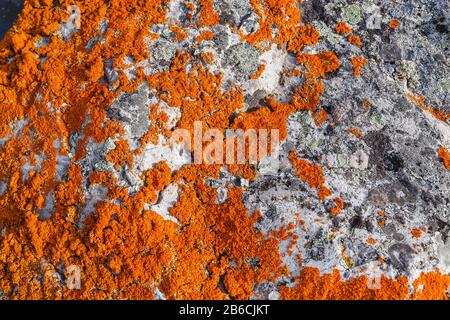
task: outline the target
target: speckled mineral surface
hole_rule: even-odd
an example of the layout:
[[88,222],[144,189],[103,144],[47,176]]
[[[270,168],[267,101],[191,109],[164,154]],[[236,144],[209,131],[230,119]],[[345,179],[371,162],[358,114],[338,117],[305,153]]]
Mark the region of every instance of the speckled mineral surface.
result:
[[25,0],[22,12],[0,44],[0,299],[448,299],[450,292],[450,3],[445,0],[281,0],[108,0],[72,1]]

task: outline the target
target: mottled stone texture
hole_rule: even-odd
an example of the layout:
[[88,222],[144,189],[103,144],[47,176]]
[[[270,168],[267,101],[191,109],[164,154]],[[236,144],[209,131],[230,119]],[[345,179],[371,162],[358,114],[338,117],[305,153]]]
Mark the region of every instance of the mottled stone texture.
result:
[[[59,155],[60,140],[55,140],[56,185],[61,182],[67,183],[69,168],[79,170],[79,178],[74,189],[83,194],[71,203],[78,212],[75,235],[89,222],[97,228],[91,217],[97,218],[100,204],[118,211],[112,217],[102,218],[98,233],[109,232],[108,223],[118,223],[125,196],[146,195],[128,207],[140,218],[145,212],[162,217],[178,228],[173,237],[195,234],[201,227],[219,239],[236,239],[215,229],[223,221],[201,216],[209,225],[188,229],[200,219],[189,221],[177,204],[195,195],[193,216],[205,205],[226,217],[227,212],[239,212],[235,203],[229,203],[231,190],[242,190],[242,215],[260,212],[259,216],[245,232],[268,236],[289,226],[294,237],[287,240],[279,236],[279,257],[287,268],[287,276],[250,283],[248,292],[233,295],[223,279],[239,269],[228,253],[216,252],[216,242],[192,246],[192,250],[206,250],[215,258],[198,267],[202,276],[228,259],[226,271],[206,287],[219,291],[227,298],[280,298],[281,287],[294,287],[302,268],[317,268],[323,275],[338,270],[344,281],[379,272],[391,280],[406,276],[411,284],[420,274],[440,270],[444,274],[450,274],[450,173],[437,149],[450,149],[450,51],[450,4],[448,0],[304,0],[299,6],[303,22],[310,23],[321,36],[298,49],[291,44],[295,39],[259,43],[242,40],[261,29],[259,14],[248,0],[213,0],[211,11],[218,14],[217,23],[200,27],[187,21],[191,11],[183,1],[172,0],[164,7],[167,22],[145,26],[151,34],[140,49],[146,52],[145,59],[135,63],[140,54],[91,59],[86,72],[67,72],[67,77],[83,77],[85,82],[76,89],[82,92],[87,83],[99,85],[104,93],[118,93],[107,106],[96,106],[96,97],[82,101],[95,106],[89,111],[99,111],[63,118],[81,122],[68,136],[68,154]],[[175,176],[190,163],[190,151],[180,145],[168,146],[167,135],[180,124],[190,129],[192,119],[231,127],[265,109],[268,115],[264,123],[283,118],[276,112],[289,103],[298,88],[303,88],[299,95],[307,100],[319,90],[317,106],[298,108],[278,127],[287,131],[279,146],[279,165],[274,169],[274,159],[269,157],[258,162],[251,178],[223,164],[213,178],[206,168],[197,176],[190,171],[176,181]],[[171,291],[177,284],[169,271],[181,264],[174,252],[183,250],[183,246],[170,244],[160,249],[169,256],[160,273],[145,284],[159,298],[196,297],[196,287],[183,296]],[[102,19],[97,33],[83,48],[85,52],[70,61],[76,65],[95,48],[109,45],[106,39],[119,42],[121,30],[109,30],[108,21]],[[318,58],[314,53],[333,52],[339,60],[340,67],[310,71],[299,53],[309,54],[308,59]],[[60,26],[58,41],[66,44],[83,31],[77,21],[82,12],[68,13],[69,20]],[[0,38],[14,17],[18,1],[0,1]],[[100,109],[114,134],[100,142],[89,136],[89,132],[99,133],[88,126],[102,116]],[[55,210],[67,210],[64,205],[53,206],[52,190],[42,197],[39,218],[44,221],[51,220]],[[93,256],[99,255],[97,235],[86,232],[77,243]],[[30,120],[25,117],[11,125],[11,134],[0,141],[0,148],[13,137],[19,136]],[[21,179],[27,180],[29,172],[42,171],[43,156],[21,167]],[[110,267],[111,256],[101,271],[116,280],[121,267]],[[258,257],[246,258],[241,263],[253,271],[261,267]],[[51,46],[55,32],[35,43],[35,48]],[[0,194],[14,194],[7,185],[8,177],[1,177]],[[301,173],[306,167],[320,178],[312,183]],[[152,172],[162,160],[167,163],[167,178],[160,172]],[[212,200],[199,196],[207,187],[217,192]],[[121,283],[139,283],[133,277],[121,274]],[[320,80],[310,88],[306,70]],[[348,35],[335,29],[342,21],[350,30]],[[223,110],[240,100],[243,105],[228,113]],[[142,254],[138,241],[136,252],[122,254],[128,258]],[[320,188],[330,191],[331,196],[323,198],[317,195]],[[57,111],[62,113],[75,106],[63,103]],[[43,52],[36,73],[47,62]],[[127,235],[117,241],[117,248],[132,236]],[[270,26],[268,33],[279,34],[280,28]],[[246,274],[237,276],[236,283],[246,280]],[[248,235],[240,230],[232,230],[242,238]],[[120,289],[109,288],[112,298]],[[189,269],[183,265],[177,276]],[[52,113],[52,101],[46,101]],[[0,297],[10,295],[0,290]]]
[[23,0],[0,0],[0,39],[2,39],[7,30],[11,27],[15,20],[23,5]]

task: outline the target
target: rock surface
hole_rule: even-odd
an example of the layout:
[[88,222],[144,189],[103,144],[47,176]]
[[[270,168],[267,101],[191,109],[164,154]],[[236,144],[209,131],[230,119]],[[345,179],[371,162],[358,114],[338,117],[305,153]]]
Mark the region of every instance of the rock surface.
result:
[[[140,7],[137,1],[95,1],[57,6],[30,0],[0,45],[0,109],[2,113],[0,140],[0,298],[97,298],[240,299],[447,299],[450,285],[450,117],[450,3],[443,0],[352,0],[256,1],[239,0],[151,1]],[[229,129],[276,130],[281,142],[254,163],[195,163],[194,149],[171,139],[178,128],[195,140],[195,122],[220,134]],[[71,265],[81,272],[80,287],[76,291],[67,284],[74,274],[67,271]],[[210,137],[200,141],[205,149]]]

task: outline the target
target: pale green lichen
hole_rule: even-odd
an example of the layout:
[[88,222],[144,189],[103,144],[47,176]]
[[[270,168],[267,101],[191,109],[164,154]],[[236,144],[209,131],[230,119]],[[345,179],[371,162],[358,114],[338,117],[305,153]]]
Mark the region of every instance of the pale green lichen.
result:
[[442,90],[447,93],[450,93],[450,80],[449,78],[445,78],[440,80],[439,84]]
[[153,51],[153,55],[155,59],[159,61],[170,62],[173,58],[175,55],[176,51],[176,47],[172,44],[168,42],[159,42],[155,47]]
[[354,25],[358,24],[362,19],[360,6],[353,4],[342,8],[341,10],[341,14],[342,20],[350,24]]
[[347,154],[338,154],[337,157],[337,164],[339,167],[343,167],[347,166],[349,162],[349,158]]
[[370,123],[376,128],[378,129],[382,128],[383,124],[383,122],[380,114],[376,112],[374,112],[370,119]]
[[259,63],[259,50],[255,47],[247,43],[239,43],[230,48],[226,53],[229,64],[233,65],[241,72],[248,75],[254,73],[258,71]]

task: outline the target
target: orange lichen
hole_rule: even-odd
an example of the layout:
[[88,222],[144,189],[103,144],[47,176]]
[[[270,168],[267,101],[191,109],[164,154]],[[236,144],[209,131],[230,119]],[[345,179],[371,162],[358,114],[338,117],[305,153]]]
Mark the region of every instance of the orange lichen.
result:
[[407,93],[406,96],[410,101],[421,109],[426,111],[430,113],[432,116],[441,121],[447,124],[450,123],[450,112],[446,112],[446,111],[434,108],[430,106],[425,105],[425,98],[421,96],[414,96],[413,94]]
[[440,110],[434,109],[431,107],[421,106],[422,109],[427,111],[431,113],[435,118],[443,122],[448,123],[450,122],[450,113],[443,110]]
[[200,54],[201,59],[207,64],[209,64],[213,62],[214,60],[214,54],[211,52],[205,51],[201,51]]
[[319,198],[322,200],[326,199],[327,197],[331,195],[331,191],[324,185],[326,181],[323,175],[323,169],[316,165],[306,160],[301,159],[295,151],[292,151],[289,155],[289,159],[293,166],[297,170],[295,174],[301,179],[307,183],[312,189],[317,189]]
[[256,73],[255,73],[250,76],[251,77],[249,78],[254,80],[259,78],[264,71],[266,67],[266,66],[267,65],[263,64],[261,65],[260,65]]
[[289,41],[288,48],[291,51],[299,54],[304,46],[312,45],[317,43],[319,39],[319,33],[312,25],[308,24],[305,25],[300,27],[299,31],[299,35],[293,39]]
[[336,30],[335,30],[337,34],[344,35],[350,34],[352,31],[352,29],[344,22],[339,22],[336,27]]
[[212,31],[208,30],[204,30],[200,35],[195,38],[196,41],[199,42],[205,41],[208,40],[212,40],[214,36],[214,33]]
[[187,38],[186,30],[183,28],[176,25],[171,25],[170,27],[169,25],[169,30],[171,30],[175,35],[175,39],[173,39],[177,42],[179,42]]
[[362,57],[354,57],[350,59],[353,66],[353,73],[355,77],[359,77],[363,68],[368,62],[368,60]]
[[359,46],[363,46],[364,44],[361,40],[359,36],[354,35],[350,35],[348,38],[348,41],[353,44]]
[[[148,143],[157,144],[160,134],[167,139],[170,139],[170,131],[167,127],[167,123],[169,118],[167,114],[160,109],[160,105],[152,105],[154,106],[149,106],[150,110],[150,114],[149,118],[151,125],[149,129],[145,135],[141,138],[140,143],[142,147],[145,147]],[[140,149],[136,150],[136,154],[139,154]]]
[[393,19],[389,21],[388,26],[390,29],[394,30],[400,27],[401,23],[400,20],[396,19]]
[[414,281],[414,292],[412,296],[412,300],[448,300],[448,289],[450,286],[450,276],[443,274],[438,270],[428,273],[422,273],[419,278]]
[[372,103],[368,100],[364,100],[363,102],[363,106],[365,109],[369,109],[372,105]]
[[335,198],[333,201],[335,202],[335,206],[330,209],[330,214],[332,215],[336,215],[338,214],[344,209],[345,205],[344,201],[343,200],[339,198]]
[[405,277],[399,277],[393,280],[383,276],[380,279],[379,285],[372,287],[371,284],[374,281],[366,276],[351,279],[347,281],[343,281],[339,272],[335,270],[330,274],[321,275],[317,269],[311,268],[303,268],[298,279],[298,284],[295,288],[281,287],[282,298],[290,300],[323,300],[327,299],[334,300],[403,300],[407,299],[418,300],[448,300],[446,293],[450,283],[450,276],[444,275],[438,270],[426,274],[422,274],[414,283],[414,292],[410,293],[408,287],[408,279]]
[[[315,32],[308,26],[300,25],[301,21],[300,11],[296,3],[296,2],[284,0],[251,0],[250,2],[255,12],[259,15],[260,19],[258,21],[260,28],[254,33],[246,35],[241,35],[241,39],[245,40],[259,48],[264,50],[270,48],[271,43],[275,43],[281,45],[299,37],[311,39],[310,31]],[[274,26],[277,30],[276,34],[273,32]]]
[[126,164],[131,165],[133,160],[133,156],[129,149],[129,146],[127,141],[125,140],[121,140],[116,143],[116,147],[115,149],[110,151],[106,157],[105,159],[109,162],[113,163],[116,167],[118,169],[124,165]]
[[104,73],[104,66],[103,61],[101,57],[97,57],[88,67],[86,71],[87,80],[94,82],[98,81],[99,79],[103,77]]
[[188,0],[183,0],[182,4],[184,5],[187,11],[187,16],[186,18],[188,21],[192,19],[194,15],[196,7],[196,5]]
[[397,300],[406,299],[409,292],[407,278],[401,277],[396,280],[391,280],[383,276],[381,279],[381,290],[373,290],[369,288],[368,283],[369,280],[367,276],[363,276],[345,281],[342,280],[340,273],[336,270],[330,274],[320,275],[319,270],[312,268],[303,268],[298,279],[298,284],[295,288],[281,287],[282,298],[289,300],[323,300],[327,299],[336,300],[376,300],[392,299]]
[[437,152],[441,159],[445,167],[446,168],[450,170],[450,153],[445,147],[441,146],[437,151]]
[[[221,165],[186,165],[173,172],[166,162],[155,163],[151,169],[138,172],[140,186],[136,191],[111,172],[92,172],[87,176],[82,163],[89,154],[88,143],[103,143],[108,137],[115,140],[115,148],[107,153],[105,160],[111,162],[119,172],[133,170],[135,158],[142,150],[131,151],[122,123],[108,118],[106,109],[123,93],[134,93],[145,81],[161,104],[148,105],[150,128],[139,141],[141,149],[149,143],[157,143],[159,136],[169,138],[168,115],[160,109],[162,104],[182,110],[175,128],[187,129],[193,136],[193,123],[198,120],[207,128],[229,129],[250,128],[278,129],[282,140],[287,137],[286,119],[297,110],[309,110],[320,123],[325,117],[324,111],[317,111],[326,75],[339,67],[339,58],[332,52],[306,54],[301,51],[303,47],[317,43],[320,34],[310,24],[302,24],[296,1],[250,0],[260,18],[258,31],[240,37],[264,51],[273,44],[284,45],[296,56],[299,75],[306,77],[303,85],[295,90],[290,103],[281,103],[272,98],[255,111],[244,112],[244,92],[235,84],[223,90],[222,75],[209,71],[206,65],[214,58],[201,50],[201,61],[195,61],[191,50],[180,50],[166,70],[146,75],[142,66],[150,57],[148,42],[159,37],[148,30],[154,25],[168,23],[166,15],[169,0],[141,1],[137,0],[83,1],[62,0],[57,2],[27,0],[19,20],[0,44],[0,138],[7,138],[0,150],[0,181],[7,181],[7,188],[0,198],[0,253],[0,291],[13,299],[151,299],[157,288],[169,299],[250,299],[256,285],[290,275],[279,251],[280,241],[289,241],[289,255],[299,236],[293,232],[295,224],[265,235],[254,226],[262,214],[248,211],[243,202],[244,190],[228,185],[227,201],[219,205],[216,201],[218,191],[204,181],[218,179]],[[363,278],[342,282],[338,272],[320,277],[318,269],[302,269],[300,279],[312,280],[304,287],[282,288],[283,298],[405,298],[408,290],[401,278],[394,281],[383,278],[384,291],[376,293],[367,290]],[[189,11],[187,24],[169,25],[177,42],[187,38],[189,26],[204,28],[217,24],[220,19],[211,0],[182,3]],[[320,167],[291,153],[289,157],[300,178],[317,191],[320,199],[326,199],[332,192],[325,187],[324,171]],[[179,198],[168,213],[174,220],[166,220],[153,210],[162,192],[171,184],[177,185]],[[75,3],[82,13],[79,30],[66,41],[58,29],[69,17],[67,7]],[[416,298],[442,298],[446,281],[440,274],[432,273],[418,279],[418,286],[435,281],[439,285],[434,289],[427,286]],[[82,285],[80,290],[71,290],[62,284],[69,275],[68,266],[80,268]],[[251,165],[229,167],[229,173],[253,179],[256,173]],[[119,74],[112,91],[106,80],[105,70],[108,60]],[[54,210],[50,219],[41,219],[39,214],[46,204],[48,195],[53,198]],[[101,41],[92,45],[91,40],[98,37],[98,27],[103,20],[110,21]],[[97,187],[105,189],[105,197],[95,202],[87,191]],[[65,176],[59,177],[59,159],[71,156]],[[24,175],[21,169],[26,164],[35,164],[42,158],[41,166]],[[25,120],[20,134],[14,135],[10,124]],[[196,41],[212,40],[212,31],[203,31]],[[48,36],[48,45],[35,47],[34,42]],[[336,208],[343,209],[343,201],[336,198]],[[132,79],[127,77],[128,68],[134,68]]]
[[203,27],[216,25],[219,21],[219,15],[213,8],[213,4],[212,0],[200,0],[199,3],[200,8],[199,11],[199,15],[198,26]]

